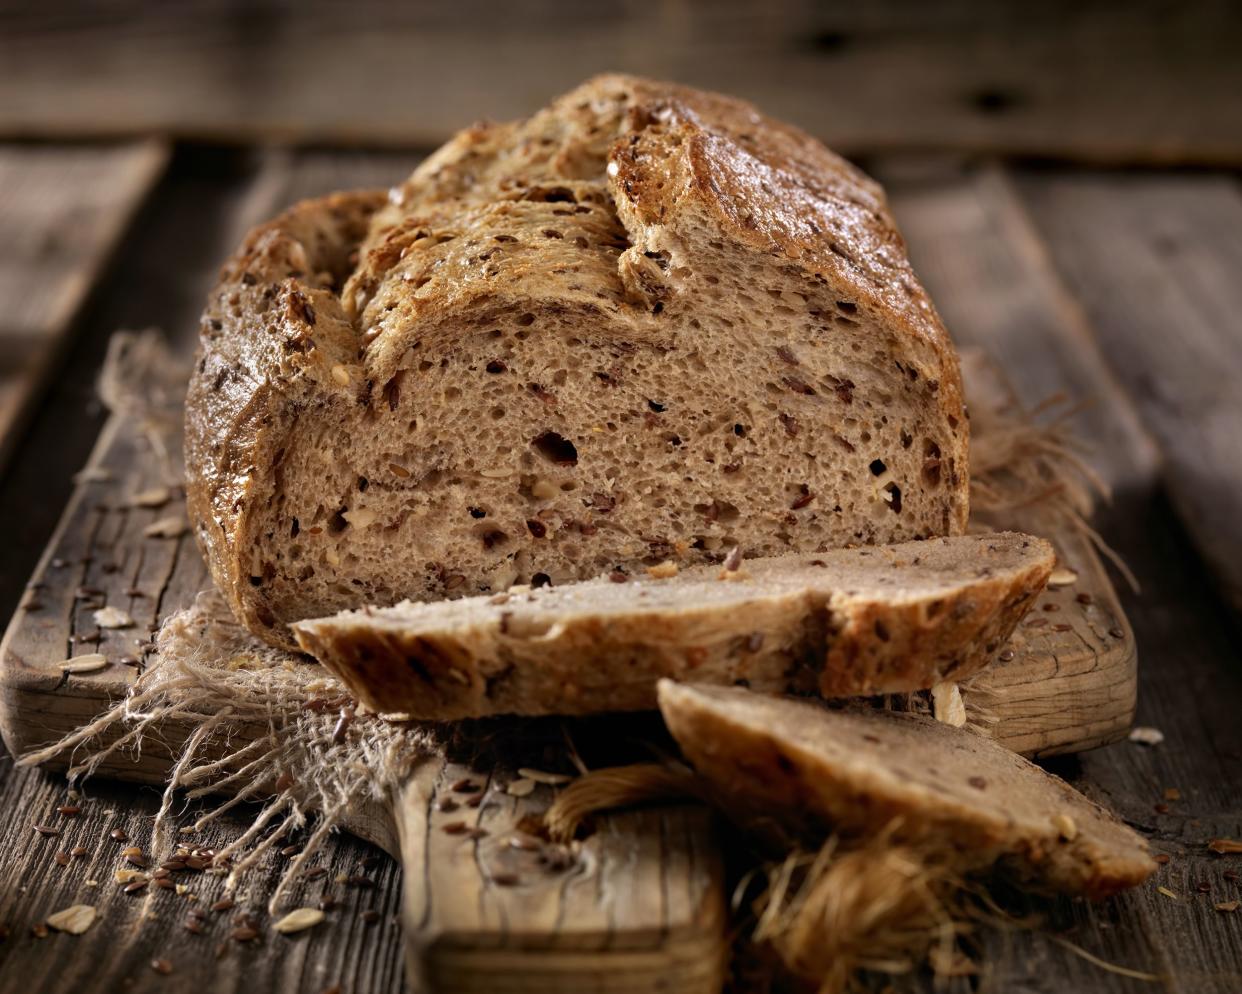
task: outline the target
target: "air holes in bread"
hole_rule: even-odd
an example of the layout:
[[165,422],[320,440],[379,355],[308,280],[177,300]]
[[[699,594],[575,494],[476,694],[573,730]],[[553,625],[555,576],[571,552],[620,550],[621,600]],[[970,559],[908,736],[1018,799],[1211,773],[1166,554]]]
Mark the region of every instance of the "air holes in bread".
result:
[[578,456],[576,448],[573,443],[556,432],[546,431],[532,439],[531,444],[541,456],[554,464],[564,466],[573,466],[577,464]]

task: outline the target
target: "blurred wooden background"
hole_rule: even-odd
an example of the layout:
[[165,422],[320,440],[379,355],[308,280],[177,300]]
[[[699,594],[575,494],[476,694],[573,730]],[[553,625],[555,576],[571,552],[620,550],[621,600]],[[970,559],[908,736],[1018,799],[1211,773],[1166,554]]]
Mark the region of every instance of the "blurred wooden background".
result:
[[[246,229],[301,196],[399,180],[427,150],[473,119],[522,116],[596,71],[621,69],[742,94],[850,155],[884,181],[916,266],[959,343],[983,346],[1002,361],[1030,405],[1060,390],[1084,403],[1073,424],[1116,497],[1095,523],[1139,577],[1143,591],[1122,594],[1139,642],[1141,723],[1162,728],[1167,742],[1154,750],[1123,742],[1059,764],[1058,772],[1116,809],[1170,859],[1151,886],[1098,909],[1064,902],[1050,911],[1052,927],[1112,961],[1157,973],[1169,994],[1242,990],[1242,914],[1216,910],[1242,899],[1242,858],[1208,851],[1211,838],[1242,838],[1242,678],[1237,607],[1242,599],[1242,2],[806,2],[421,3],[176,0],[0,0],[0,521],[0,618],[39,597],[25,588],[104,420],[93,383],[112,331],[155,325],[188,350],[212,274]],[[353,911],[395,909],[399,874],[360,843],[342,838],[329,855],[334,876],[375,866],[375,891],[343,894],[350,909],[319,939],[213,956],[214,941],[187,945],[176,919],[138,926],[129,897],[83,891],[86,864],[57,865],[57,840],[31,840],[31,826],[64,800],[62,780],[0,760],[0,916],[0,991],[247,990],[400,991],[399,934],[390,918],[362,926]],[[988,951],[1007,960],[999,989],[1024,993],[1148,991],[1154,985],[1089,966],[1042,932],[988,938]],[[155,796],[102,783],[74,839],[94,844],[109,825],[147,831]],[[78,939],[32,937],[31,923],[85,895],[107,907],[111,922]],[[173,979],[149,968],[153,955],[175,959]],[[235,835],[242,820],[220,823],[213,840]]]
[[435,145],[472,119],[518,117],[591,74],[613,68],[733,92],[803,126],[846,155],[898,150],[968,150],[1097,161],[1232,164],[1242,159],[1242,20],[1236,0],[1136,0],[1009,2],[1005,0],[872,0],[868,2],[793,0],[653,0],[409,3],[380,0],[76,0],[5,0],[0,11],[0,136],[74,139],[159,134],[192,139],[412,146]]

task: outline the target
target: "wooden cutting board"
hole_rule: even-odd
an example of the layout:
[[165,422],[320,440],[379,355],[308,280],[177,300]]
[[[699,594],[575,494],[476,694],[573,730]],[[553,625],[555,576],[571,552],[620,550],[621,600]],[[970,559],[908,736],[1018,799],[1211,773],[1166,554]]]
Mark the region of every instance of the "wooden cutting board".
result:
[[[467,753],[424,763],[391,802],[367,812],[348,827],[400,859],[404,876],[403,918],[407,942],[407,975],[416,989],[450,992],[643,991],[716,992],[722,984],[728,949],[721,857],[709,814],[698,807],[673,807],[621,813],[602,820],[570,867],[535,866],[536,855],[507,845],[524,819],[541,814],[554,796],[548,785],[521,799],[497,789],[509,772],[477,765]],[[138,675],[139,643],[211,582],[189,534],[156,538],[143,533],[156,521],[185,515],[178,491],[163,507],[135,507],[134,496],[171,483],[169,467],[179,466],[176,432],[163,439],[167,457],[132,417],[114,414],[105,428],[0,647],[0,729],[10,750],[19,756],[61,738],[123,696]],[[1129,729],[1136,697],[1136,656],[1131,632],[1099,559],[1084,536],[1069,531],[1053,536],[1062,562],[1077,574],[1076,583],[1047,591],[1003,655],[982,680],[997,740],[1029,756],[1079,751],[1119,739]],[[117,751],[99,769],[105,776],[161,784],[192,726],[170,723],[136,755]],[[111,665],[97,672],[66,676],[58,665],[67,658],[89,652],[105,654]],[[462,799],[452,786],[467,777],[485,787],[480,806],[441,810],[445,798]],[[100,631],[91,616],[103,603],[126,610],[137,627]],[[487,834],[444,832],[447,823],[460,821]],[[1022,529],[1021,515],[996,525]],[[514,720],[509,732],[521,741],[524,727]],[[972,376],[1000,380],[972,364]]]

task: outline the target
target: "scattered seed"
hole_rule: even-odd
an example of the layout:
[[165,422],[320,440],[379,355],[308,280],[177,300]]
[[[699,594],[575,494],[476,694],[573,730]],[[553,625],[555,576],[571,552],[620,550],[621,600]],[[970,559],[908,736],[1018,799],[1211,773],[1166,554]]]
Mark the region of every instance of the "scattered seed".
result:
[[60,835],[60,830],[56,828],[37,824],[32,827],[35,832],[45,837],[52,837]]
[[90,928],[97,916],[97,910],[93,905],[77,904],[64,909],[49,916],[46,921],[46,925],[61,932],[76,935],[82,934]]
[[1157,854],[1154,858],[1158,865],[1167,865],[1170,861],[1170,856],[1167,854]]
[[436,809],[441,812],[450,813],[457,810],[461,805],[453,798],[449,797],[440,799],[436,804]]
[[87,853],[87,849],[83,846],[78,845],[71,850],[71,855],[75,858],[83,858]]
[[62,866],[68,866],[71,858],[67,852],[60,851],[55,853],[53,858],[58,865]]
[[1162,886],[1158,886],[1157,891],[1168,898],[1176,900],[1177,896],[1173,891],[1166,887]]
[[1219,854],[1238,854],[1242,853],[1242,841],[1221,838],[1212,840],[1207,847],[1212,851]]
[[521,778],[513,781],[508,784],[506,788],[506,793],[516,797],[524,797],[529,795],[534,791],[536,784],[534,780],[527,778]]
[[1181,799],[1180,789],[1171,787],[1164,790],[1164,799],[1170,801],[1177,801]]
[[361,875],[350,875],[347,881],[350,885],[364,889],[370,889],[376,886],[374,880],[368,877]]
[[318,907],[325,911],[329,911],[337,907],[338,903],[334,897],[328,894],[324,894],[319,897]]
[[500,872],[492,875],[491,881],[498,886],[506,887],[517,886],[520,882],[520,878],[516,874],[508,872]]
[[143,878],[139,879],[134,879],[123,888],[124,892],[129,894],[133,894],[141,891],[147,887],[148,883],[147,879]]
[[144,868],[148,865],[146,858],[140,854],[130,854],[125,857],[129,863],[140,868]]
[[81,807],[74,805],[61,805],[56,808],[56,811],[63,816],[68,817],[74,817],[81,813]]
[[36,938],[46,938],[48,934],[48,929],[46,924],[42,923],[37,923],[31,927],[31,934]]
[[1051,588],[1057,588],[1071,585],[1077,582],[1078,578],[1078,574],[1073,570],[1066,567],[1058,567],[1053,570],[1048,579],[1048,586]]
[[[63,673],[70,674],[83,674],[98,671],[108,666],[108,660],[103,654],[93,653],[73,657],[61,663],[60,668]],[[92,641],[83,636],[81,641]]]
[[1013,660],[1015,657],[1015,652],[1011,649],[1005,649],[999,654],[998,658],[1000,661],[1007,662]]
[[1165,736],[1159,729],[1148,726],[1136,726],[1131,731],[1128,739],[1132,742],[1148,746],[1155,746],[1161,744],[1164,740]]
[[175,884],[170,878],[157,878],[152,881],[153,885],[159,889],[175,889],[180,891],[181,886]]
[[1239,900],[1232,900],[1230,901],[1217,903],[1213,906],[1218,912],[1231,913],[1236,912],[1242,904]]
[[368,925],[373,925],[378,922],[381,914],[373,909],[369,909],[361,913],[361,918],[364,923]]
[[337,364],[331,367],[331,378],[338,384],[342,386],[348,386],[350,382],[350,374],[346,367],[340,364]]
[[172,491],[167,487],[156,487],[141,491],[133,496],[130,501],[131,506],[152,509],[161,507],[172,499]]
[[647,575],[657,579],[671,578],[679,574],[679,568],[676,563],[670,560],[665,560],[664,562],[646,568]]
[[102,629],[122,629],[134,626],[134,620],[128,612],[112,606],[106,606],[94,612],[92,616],[95,624]]
[[235,905],[234,899],[228,897],[224,897],[211,904],[209,909],[213,912],[222,912],[232,909]]
[[307,880],[315,880],[326,875],[328,871],[326,867],[318,866],[305,871],[303,875]]
[[196,918],[192,917],[188,917],[183,924],[184,929],[194,934],[202,934],[204,930],[200,921]]
[[286,915],[273,925],[274,930],[282,934],[293,934],[315,926],[324,920],[325,916],[322,910],[306,907],[295,910]]
[[251,941],[257,938],[259,934],[256,929],[247,925],[243,925],[233,929],[230,935],[232,939],[238,942],[246,942]]
[[169,516],[158,520],[145,527],[143,531],[143,536],[149,538],[179,538],[188,531],[188,524],[182,516]]
[[290,845],[285,847],[280,850],[280,855],[284,857],[290,857],[300,852],[300,846],[296,845]]
[[1125,635],[1124,631],[1119,627],[1114,627],[1109,629],[1108,634],[1116,639],[1124,639]]
[[455,821],[442,826],[441,830],[446,834],[451,835],[464,835],[469,831],[469,827],[465,822],[459,821]]

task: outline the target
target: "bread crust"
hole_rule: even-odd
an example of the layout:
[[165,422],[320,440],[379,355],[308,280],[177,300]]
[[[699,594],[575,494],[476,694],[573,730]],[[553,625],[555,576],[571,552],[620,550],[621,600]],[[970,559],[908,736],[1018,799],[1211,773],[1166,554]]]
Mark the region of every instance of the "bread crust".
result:
[[662,715],[689,762],[722,793],[730,811],[744,821],[759,817],[816,844],[830,831],[863,840],[890,831],[894,841],[910,844],[959,873],[1001,869],[1035,886],[1099,900],[1144,882],[1156,869],[1144,840],[1113,815],[1059,779],[981,735],[921,715],[858,708],[835,711],[809,701],[772,697],[734,688],[696,687],[662,680],[658,691]]
[[[741,100],[622,75],[592,79],[523,123],[473,126],[449,143],[388,196],[369,190],[305,202],[252,232],[224,268],[204,315],[199,356],[186,405],[187,485],[191,521],[213,576],[244,626],[271,643],[291,648],[287,622],[323,611],[327,603],[276,597],[268,590],[273,567],[263,550],[288,541],[262,513],[282,492],[282,460],[301,425],[353,418],[359,408],[381,407],[412,345],[453,340],[463,327],[530,308],[559,314],[630,342],[659,336],[658,314],[674,312],[678,296],[655,260],[695,248],[706,230],[733,255],[777,265],[804,300],[839,300],[851,310],[834,321],[873,320],[889,336],[875,347],[900,352],[898,367],[915,381],[945,427],[934,460],[945,494],[944,517],[918,534],[960,534],[968,514],[968,445],[957,360],[948,336],[912,271],[878,185],[798,129],[766,118]],[[420,253],[406,254],[423,224],[442,222],[489,239],[502,223],[537,220],[541,197],[575,184],[599,187],[598,244],[618,238],[611,255],[589,251],[561,262],[550,247],[534,260],[484,265],[465,240],[425,253],[430,276],[426,290],[382,297],[394,270]],[[354,603],[443,594],[411,580],[410,589],[361,589]],[[579,208],[591,208],[593,194],[577,192]],[[342,587],[359,578],[341,571]]]
[[1044,540],[1011,532],[744,562],[737,572],[702,566],[665,578],[642,576],[619,583],[610,578],[567,586],[441,603],[364,610],[292,625],[300,645],[336,674],[359,700],[377,711],[399,712],[423,719],[449,720],[503,714],[579,714],[654,708],[656,682],[664,676],[702,684],[744,684],[760,690],[811,693],[840,697],[921,690],[941,681],[965,679],[991,661],[1044,586],[1056,557]]

